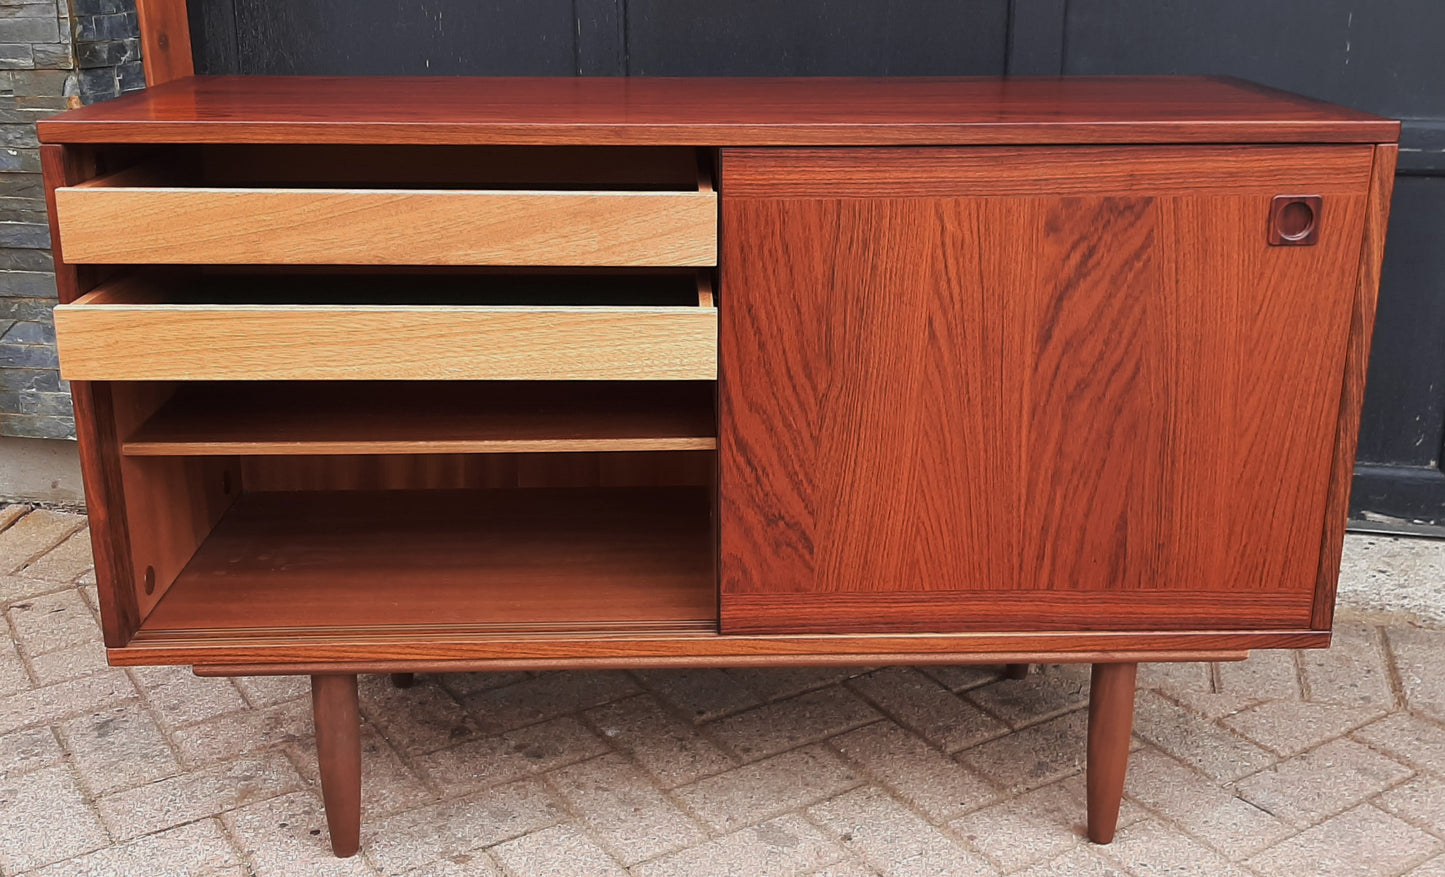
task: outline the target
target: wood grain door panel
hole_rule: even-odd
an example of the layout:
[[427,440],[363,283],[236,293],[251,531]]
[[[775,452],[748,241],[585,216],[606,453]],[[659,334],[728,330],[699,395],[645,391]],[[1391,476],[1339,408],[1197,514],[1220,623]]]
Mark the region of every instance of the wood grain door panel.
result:
[[[956,630],[1191,629],[1211,622],[1241,629],[1309,627],[1370,164],[1368,148],[1275,148],[1265,163],[1247,149],[1218,192],[1202,187],[1178,149],[1118,148],[1104,160],[1137,162],[1148,186],[1131,187],[1127,175],[1089,183],[1102,151],[1047,150],[1048,180],[1008,173],[1011,159],[1038,167],[1040,150],[931,150],[926,163],[904,150],[724,151],[720,425],[722,614],[723,632]],[[1266,239],[1270,200],[1288,192],[1291,164],[1325,193],[1318,246],[1271,247]],[[886,195],[877,183],[894,157],[909,167],[905,182]],[[1187,185],[1145,172],[1158,151]],[[1310,170],[1324,164],[1346,170],[1326,181]],[[1204,163],[1218,165],[1217,149],[1200,147]],[[832,178],[821,187],[819,161]]]

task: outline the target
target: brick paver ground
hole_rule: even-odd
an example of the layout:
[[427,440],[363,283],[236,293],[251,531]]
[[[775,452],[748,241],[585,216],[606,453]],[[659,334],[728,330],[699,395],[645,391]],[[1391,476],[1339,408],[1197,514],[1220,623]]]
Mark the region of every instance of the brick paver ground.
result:
[[1445,875],[1445,631],[1342,621],[1328,652],[1259,652],[1243,665],[1151,665],[1141,668],[1135,743],[1118,839],[1106,848],[1082,840],[1086,667],[1045,666],[1023,681],[1000,680],[997,668],[971,667],[472,674],[424,677],[404,692],[378,676],[363,679],[365,802],[364,851],[349,861],[330,857],[317,790],[307,687],[297,678],[206,680],[176,668],[114,669],[103,662],[84,517],[9,507],[0,517],[0,875],[566,875],[1075,875]]

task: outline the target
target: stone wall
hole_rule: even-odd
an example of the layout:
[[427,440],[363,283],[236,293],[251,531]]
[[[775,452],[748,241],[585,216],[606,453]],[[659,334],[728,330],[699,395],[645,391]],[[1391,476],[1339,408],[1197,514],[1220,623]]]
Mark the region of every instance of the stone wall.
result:
[[0,435],[46,438],[73,438],[74,428],[68,390],[58,376],[51,311],[56,294],[34,122],[70,106],[107,99],[144,86],[134,0],[0,0]]

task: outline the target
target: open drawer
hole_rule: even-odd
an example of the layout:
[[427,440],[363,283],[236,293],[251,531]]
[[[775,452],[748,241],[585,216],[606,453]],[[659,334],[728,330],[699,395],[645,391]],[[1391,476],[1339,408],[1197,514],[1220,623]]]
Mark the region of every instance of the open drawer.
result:
[[136,276],[109,283],[54,311],[62,374],[68,380],[103,381],[206,380],[715,380],[718,314],[705,273],[677,275],[627,276],[508,277],[423,274],[385,276],[253,275],[204,276],[190,283]]
[[[513,169],[520,159],[482,150],[466,161],[440,154],[406,154],[393,160],[408,163],[402,171],[377,172],[372,161],[348,174],[316,167],[314,175],[299,180],[285,158],[249,152],[227,157],[227,173],[206,170],[224,163],[207,156],[136,166],[56,190],[55,205],[61,252],[67,263],[423,265],[705,267],[717,264],[717,198],[707,169],[695,165],[685,180],[672,173],[656,180],[581,180],[567,173],[577,162],[568,158],[519,178]],[[490,174],[476,170],[491,161],[503,166]],[[434,169],[435,179],[418,178],[418,170]]]

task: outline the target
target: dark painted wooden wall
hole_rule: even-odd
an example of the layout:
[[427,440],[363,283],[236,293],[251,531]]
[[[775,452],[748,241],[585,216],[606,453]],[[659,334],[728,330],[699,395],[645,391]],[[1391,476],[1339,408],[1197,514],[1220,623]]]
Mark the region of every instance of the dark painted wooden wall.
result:
[[679,0],[276,0],[190,0],[198,71],[280,74],[757,75],[843,75],[994,74],[1003,72],[1009,0],[792,0],[732,0],[710,3]]
[[1322,0],[761,0],[191,0],[198,71],[214,73],[280,74],[821,75],[1227,73],[1406,120],[1354,497],[1356,519],[1391,526],[1417,521],[1445,528],[1445,476],[1441,462],[1445,436],[1445,87],[1445,3],[1433,0],[1368,3]]

